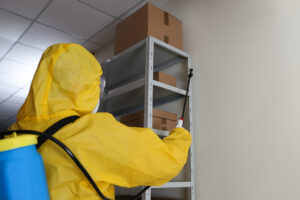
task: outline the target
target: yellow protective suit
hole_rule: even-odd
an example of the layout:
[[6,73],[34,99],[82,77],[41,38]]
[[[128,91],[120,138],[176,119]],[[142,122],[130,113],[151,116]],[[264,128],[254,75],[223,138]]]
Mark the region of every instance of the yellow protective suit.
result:
[[[101,68],[95,57],[81,46],[76,44],[57,44],[48,48],[43,55],[33,79],[28,97],[18,113],[16,123],[9,129],[27,129],[43,131],[59,120],[68,116],[77,115],[81,116],[75,122],[64,127],[54,135],[71,149],[91,175],[104,195],[110,199],[114,199],[114,185],[125,187],[133,187],[143,185],[162,185],[170,180],[179,173],[186,162],[189,148],[191,143],[191,134],[183,128],[177,128],[171,131],[169,136],[162,140],[149,128],[136,128],[128,127],[120,123],[110,113],[99,113],[91,114],[98,101],[100,93],[100,77],[102,73]],[[97,194],[79,169],[62,149],[50,141],[46,141],[39,149],[44,161],[51,200],[96,200],[100,199]]]

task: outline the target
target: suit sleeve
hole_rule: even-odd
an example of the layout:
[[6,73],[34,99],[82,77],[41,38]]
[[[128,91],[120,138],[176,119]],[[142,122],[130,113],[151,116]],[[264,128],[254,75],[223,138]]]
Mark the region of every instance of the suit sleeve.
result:
[[95,128],[93,143],[97,140],[100,143],[98,147],[92,147],[95,149],[88,151],[89,156],[95,154],[91,165],[97,168],[94,173],[98,177],[98,181],[103,181],[124,187],[134,187],[142,185],[156,186],[161,185],[169,181],[179,173],[186,162],[189,148],[191,144],[191,134],[186,130],[182,128],[176,128],[171,131],[169,136],[161,140],[150,128],[138,128],[128,127],[120,123],[110,114],[99,114],[93,119]]

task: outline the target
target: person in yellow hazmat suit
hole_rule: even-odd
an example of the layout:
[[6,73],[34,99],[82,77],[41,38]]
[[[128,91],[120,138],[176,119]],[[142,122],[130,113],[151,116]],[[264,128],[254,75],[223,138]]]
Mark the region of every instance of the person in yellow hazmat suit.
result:
[[[81,116],[76,121],[60,129],[54,136],[71,149],[90,174],[103,194],[108,198],[114,199],[114,184],[122,187],[151,186],[159,186],[169,181],[179,173],[186,162],[189,148],[191,144],[191,134],[183,128],[176,128],[170,132],[170,135],[162,140],[149,128],[142,128],[128,127],[120,123],[110,113],[92,113],[97,104],[100,97],[100,77],[102,73],[101,67],[96,58],[80,45],[76,44],[55,44],[47,49],[42,56],[31,84],[30,91],[25,102],[17,114],[17,122],[11,126],[10,130],[27,129],[43,132],[54,123],[66,117],[74,115]],[[62,149],[48,139],[39,149],[44,161],[51,200],[95,200],[100,198],[80,170]]]

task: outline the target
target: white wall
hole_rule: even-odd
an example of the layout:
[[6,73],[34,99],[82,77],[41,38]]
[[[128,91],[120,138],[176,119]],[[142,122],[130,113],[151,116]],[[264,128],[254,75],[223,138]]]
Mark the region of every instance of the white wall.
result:
[[293,0],[174,0],[166,6],[167,10],[183,21],[184,35],[184,49],[192,55],[193,66],[195,70],[195,76],[193,80],[195,135],[194,139],[196,162],[196,200],[296,200],[300,199],[300,35],[300,1]]

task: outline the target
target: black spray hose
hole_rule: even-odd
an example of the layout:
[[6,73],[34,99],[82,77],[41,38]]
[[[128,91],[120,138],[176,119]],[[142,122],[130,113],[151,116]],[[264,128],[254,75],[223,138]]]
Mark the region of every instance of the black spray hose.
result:
[[150,186],[146,186],[148,187],[143,188],[138,194],[134,196],[132,200],[137,200],[149,187],[150,189]]
[[[81,163],[74,154],[67,146],[57,139],[52,136],[48,134],[32,130],[14,130],[12,131],[8,131],[0,132],[0,139],[3,139],[5,135],[10,135],[14,133],[25,134],[29,134],[36,135],[40,136],[45,137],[58,145],[69,155],[74,162],[80,169],[82,172],[86,177],[99,196],[104,200],[110,200],[110,199],[104,196],[94,181],[90,175]],[[136,195],[133,198],[133,200],[135,200],[139,198],[150,186],[148,186],[143,189]]]
[[92,178],[88,172],[77,158],[69,148],[57,139],[52,136],[48,134],[32,130],[13,130],[15,131],[10,131],[0,132],[0,139],[4,137],[4,135],[9,135],[14,133],[27,134],[31,134],[40,136],[45,137],[58,145],[66,152],[80,169],[82,172],[86,177],[97,193],[103,200],[110,200],[110,199],[104,196]]
[[191,68],[188,75],[188,82],[185,98],[184,105],[181,119],[183,120],[184,119],[184,115],[186,104],[189,91],[189,89],[190,81],[193,75],[193,69]]

